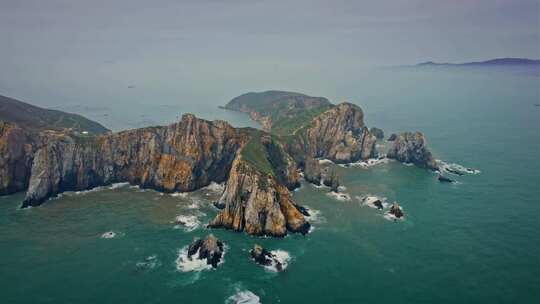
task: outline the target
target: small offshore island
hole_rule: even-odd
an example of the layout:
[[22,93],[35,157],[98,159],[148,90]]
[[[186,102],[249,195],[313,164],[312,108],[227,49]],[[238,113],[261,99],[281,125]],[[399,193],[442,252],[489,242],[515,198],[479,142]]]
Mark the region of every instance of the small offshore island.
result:
[[[345,164],[385,157],[434,171],[440,168],[427,147],[425,138],[421,132],[393,134],[388,139],[393,143],[385,155],[377,155],[376,142],[384,137],[383,130],[376,128],[369,129],[364,123],[364,114],[360,107],[346,102],[335,105],[325,98],[283,91],[268,91],[260,93],[248,93],[233,99],[222,108],[247,113],[263,126],[263,130],[251,128],[235,128],[224,121],[208,121],[185,113],[179,122],[167,126],[149,127],[113,133],[101,127],[86,131],[81,123],[53,127],[41,125],[28,127],[23,123],[14,122],[10,117],[4,117],[0,127],[0,144],[2,168],[0,175],[0,193],[4,195],[27,190],[21,208],[41,205],[51,198],[65,191],[79,191],[116,183],[124,182],[164,192],[185,192],[197,190],[212,183],[225,183],[225,189],[215,206],[221,210],[207,227],[244,231],[249,234],[282,237],[289,232],[307,234],[311,225],[306,219],[310,212],[293,200],[290,191],[300,186],[300,178],[317,185],[324,184],[337,194],[339,187],[339,180],[332,170],[322,170],[318,160],[326,160],[338,164]],[[389,212],[399,217],[404,216],[396,202]],[[11,106],[23,107],[28,104],[9,99]],[[55,115],[73,115],[60,112]]]

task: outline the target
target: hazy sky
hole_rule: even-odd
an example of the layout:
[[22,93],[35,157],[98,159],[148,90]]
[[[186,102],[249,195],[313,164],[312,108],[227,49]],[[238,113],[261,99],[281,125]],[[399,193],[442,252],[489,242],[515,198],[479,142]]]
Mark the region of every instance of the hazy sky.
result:
[[[539,0],[444,0],[303,1],[209,0],[179,1],[117,0],[0,0],[0,93],[32,98],[36,96],[71,96],[70,90],[79,92],[89,85],[88,90],[99,90],[98,82],[126,81],[121,85],[158,82],[171,90],[181,82],[183,92],[200,91],[201,82],[210,87],[225,87],[228,82],[244,82],[246,87],[278,86],[288,78],[291,87],[305,87],[305,83],[294,83],[312,74],[324,74],[331,79],[343,75],[353,75],[356,69],[366,66],[406,64],[429,60],[457,62],[503,57],[539,57]],[[47,95],[47,91],[57,92]]]

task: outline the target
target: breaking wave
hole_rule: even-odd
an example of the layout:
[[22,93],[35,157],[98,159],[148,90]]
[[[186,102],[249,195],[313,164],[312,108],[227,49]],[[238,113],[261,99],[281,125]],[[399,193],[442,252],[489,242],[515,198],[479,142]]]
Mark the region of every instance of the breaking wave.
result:
[[385,209],[389,206],[389,204],[386,197],[380,197],[373,195],[367,195],[365,196],[356,196],[355,198],[359,200],[361,204],[375,209],[379,209],[379,208],[375,203],[376,201],[380,201],[384,210]]
[[[177,270],[183,272],[193,272],[191,271],[199,272],[205,270],[211,270],[213,265],[207,264],[207,259],[197,259],[199,251],[190,257],[188,257],[188,250],[189,246],[185,246],[178,251],[178,256],[175,262]],[[218,266],[225,262],[224,258],[228,248],[226,245],[223,249],[223,254],[218,264]]]
[[291,259],[290,254],[286,251],[278,249],[274,250],[270,251],[270,252],[275,260],[277,260],[280,264],[281,262],[281,270],[277,268],[277,264],[273,259],[271,265],[265,266],[263,267],[266,269],[275,272],[277,272],[285,270],[288,266],[289,262]]
[[137,268],[148,269],[150,270],[161,266],[161,262],[157,259],[157,255],[151,255],[147,257],[142,261],[138,262],[136,264]]
[[349,194],[348,193],[338,192],[334,192],[332,191],[327,193],[327,196],[331,197],[336,200],[341,201],[351,201],[351,198]]
[[235,294],[231,296],[225,300],[225,304],[261,304],[260,299],[257,295],[252,292],[248,290],[239,290],[237,289]]
[[456,175],[473,174],[480,174],[481,172],[480,170],[466,167],[456,163],[448,163],[441,160],[436,160],[437,164],[442,172],[443,172]]
[[117,235],[117,233],[113,231],[109,231],[104,233],[101,235],[101,238],[107,239],[111,239],[116,237]]
[[182,227],[187,231],[192,231],[196,229],[200,226],[200,222],[197,216],[193,215],[178,215],[175,219],[176,226],[175,224],[174,229],[178,229]]

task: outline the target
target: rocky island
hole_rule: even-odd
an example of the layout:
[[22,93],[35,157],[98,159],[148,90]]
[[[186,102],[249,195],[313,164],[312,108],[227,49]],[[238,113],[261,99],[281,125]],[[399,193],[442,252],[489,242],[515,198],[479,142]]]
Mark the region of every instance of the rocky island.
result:
[[[307,181],[320,184],[322,175],[317,159],[327,159],[337,163],[349,163],[376,157],[375,142],[382,136],[382,130],[374,128],[370,130],[364,123],[364,114],[360,107],[350,103],[331,104],[328,99],[281,91],[271,91],[259,93],[249,93],[233,99],[224,108],[250,113],[251,118],[261,122],[264,130],[249,128],[235,128],[224,121],[208,121],[185,113],[179,122],[167,126],[149,127],[113,133],[104,131],[85,134],[71,128],[56,128],[52,129],[26,128],[25,124],[7,121],[0,124],[0,195],[26,190],[26,195],[21,207],[36,206],[64,191],[78,191],[119,182],[124,182],[164,192],[181,192],[192,191],[208,185],[212,182],[225,183],[225,189],[216,205],[221,209],[208,226],[243,231],[252,235],[284,236],[289,232],[307,233],[310,228],[304,208],[295,202],[290,192],[299,186],[302,170]],[[387,156],[435,171],[436,165],[421,132],[397,134]],[[328,174],[325,182],[336,191],[339,185],[336,174]]]

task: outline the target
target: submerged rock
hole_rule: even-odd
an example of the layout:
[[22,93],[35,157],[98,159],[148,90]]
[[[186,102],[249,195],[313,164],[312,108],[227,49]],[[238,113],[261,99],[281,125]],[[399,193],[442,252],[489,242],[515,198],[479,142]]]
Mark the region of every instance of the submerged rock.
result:
[[455,181],[451,179],[442,175],[439,175],[438,178],[439,182],[442,182],[451,183]]
[[384,131],[381,129],[374,127],[373,127],[369,130],[372,135],[373,135],[378,139],[383,139],[384,137]]
[[188,258],[192,258],[192,256],[197,255],[196,258],[202,260],[206,259],[207,264],[213,266],[211,267],[217,268],[218,264],[221,260],[223,253],[224,247],[223,243],[212,234],[209,234],[204,240],[197,238],[189,245],[188,250]]
[[389,213],[393,215],[397,218],[400,218],[404,216],[404,214],[401,208],[398,204],[397,202],[394,202],[391,207],[389,211]]
[[395,159],[401,162],[414,164],[418,167],[433,170],[437,170],[438,168],[437,164],[430,151],[428,150],[426,141],[423,134],[419,132],[412,133],[410,132],[405,132],[400,134],[396,137],[392,146],[387,153],[387,158]]

